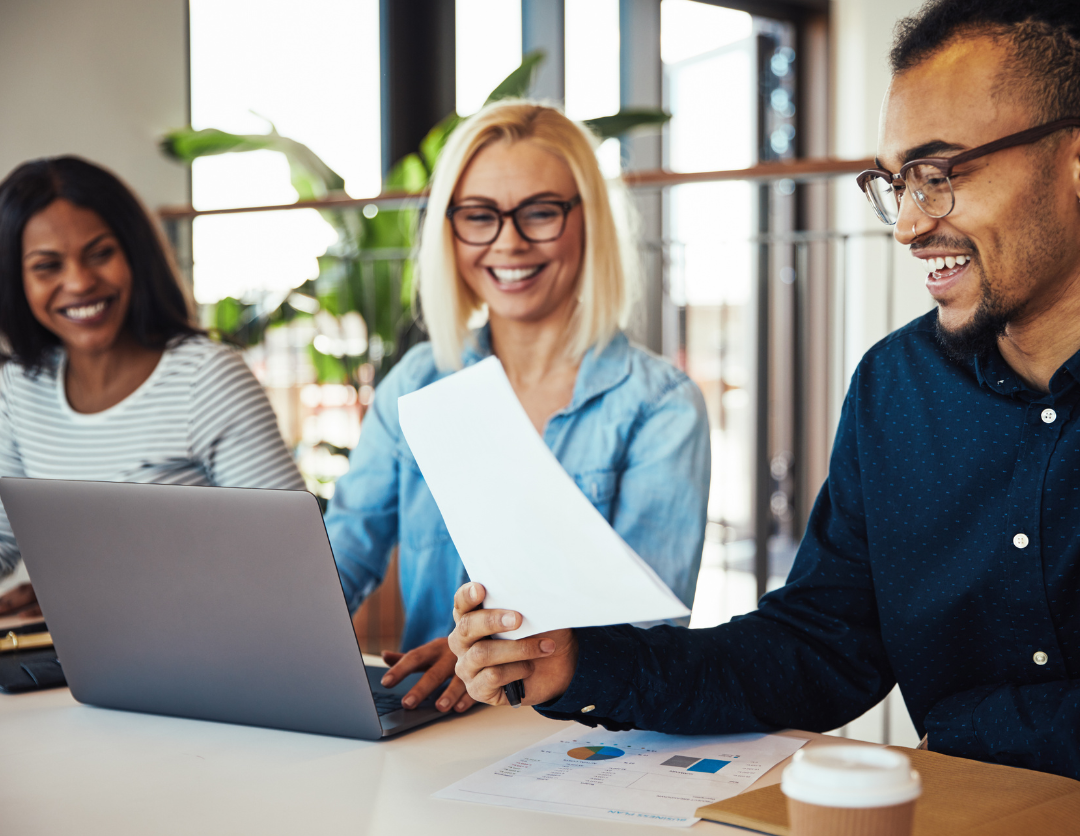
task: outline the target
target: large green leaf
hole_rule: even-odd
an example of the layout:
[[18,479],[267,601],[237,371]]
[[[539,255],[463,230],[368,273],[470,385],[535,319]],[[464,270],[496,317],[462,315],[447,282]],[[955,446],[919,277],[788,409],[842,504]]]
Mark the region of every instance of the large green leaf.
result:
[[244,315],[244,306],[237,300],[231,297],[226,297],[217,302],[214,312],[214,328],[227,335],[233,335],[238,329]]
[[284,154],[290,166],[290,179],[301,200],[317,199],[344,189],[344,180],[306,145],[281,135],[272,126],[269,134],[237,135],[214,129],[195,130],[189,126],[167,133],[161,142],[162,150],[170,157],[189,164],[198,157],[234,152],[244,152],[254,150],[273,150]]
[[421,142],[420,147],[420,155],[430,175],[434,170],[438,158],[449,136],[463,119],[455,112],[447,116],[431,129]]
[[602,139],[617,137],[637,128],[662,125],[670,120],[670,114],[658,109],[636,108],[626,108],[613,115],[585,120],[585,124]]
[[304,144],[277,134],[276,130],[271,134],[276,139],[273,149],[284,153],[289,162],[292,186],[297,190],[300,200],[310,200],[322,198],[332,193],[344,191],[345,186],[344,179],[326,164],[323,160]]
[[545,50],[539,49],[524,55],[521,65],[509,74],[491,93],[485,101],[485,105],[505,98],[520,98],[525,96],[532,84],[534,76],[539,66],[546,58]]
[[197,157],[236,151],[246,151],[267,148],[273,138],[263,135],[237,135],[214,129],[195,130],[189,127],[167,133],[160,142],[161,149],[169,157],[189,164]]
[[427,184],[429,173],[424,163],[418,154],[411,153],[397,162],[384,180],[383,188],[385,192],[395,192],[418,193],[423,191]]
[[364,231],[364,250],[386,249],[410,249],[413,243],[413,233],[417,217],[417,209],[404,209],[402,210],[381,210],[373,218],[365,218]]

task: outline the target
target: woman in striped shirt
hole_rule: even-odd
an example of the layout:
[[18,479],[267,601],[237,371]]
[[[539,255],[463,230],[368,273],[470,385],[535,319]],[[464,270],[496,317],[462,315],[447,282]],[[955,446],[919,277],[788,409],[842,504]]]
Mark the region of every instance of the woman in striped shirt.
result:
[[[190,305],[152,220],[133,193],[114,175],[77,157],[61,157],[24,163],[0,183],[0,337],[6,338],[9,360],[0,371],[0,476],[295,489],[305,485],[282,439],[268,398],[237,352],[211,340],[193,324]],[[14,571],[21,556],[6,515],[0,505],[0,578]],[[35,607],[31,584],[23,584],[0,598],[0,615]]]

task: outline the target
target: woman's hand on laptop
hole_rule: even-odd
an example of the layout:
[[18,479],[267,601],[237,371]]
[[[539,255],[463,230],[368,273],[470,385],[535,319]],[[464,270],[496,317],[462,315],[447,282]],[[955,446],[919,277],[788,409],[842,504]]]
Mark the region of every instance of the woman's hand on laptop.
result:
[[402,699],[403,706],[408,709],[415,708],[443,682],[451,677],[451,682],[436,701],[435,706],[439,711],[447,712],[452,709],[462,713],[476,703],[466,692],[465,685],[454,673],[457,658],[449,648],[447,638],[433,640],[406,653],[384,651],[382,657],[391,667],[381,680],[384,687],[392,687],[410,674],[422,670],[427,671],[417,683]]
[[[8,616],[17,614],[29,617],[41,616],[41,609],[37,602],[36,595],[30,583],[24,583],[15,587],[0,597],[0,616]],[[457,657],[453,657],[455,662]]]
[[467,688],[469,695],[478,701],[494,705],[509,704],[502,687],[516,680],[523,680],[525,692],[524,705],[537,705],[561,696],[567,689],[573,676],[577,659],[577,644],[573,631],[568,629],[547,632],[519,640],[487,640],[491,635],[515,629],[522,623],[522,616],[514,611],[478,609],[486,594],[483,586],[474,582],[462,586],[455,595],[454,618],[457,626],[449,638],[449,646],[458,658],[456,672]]

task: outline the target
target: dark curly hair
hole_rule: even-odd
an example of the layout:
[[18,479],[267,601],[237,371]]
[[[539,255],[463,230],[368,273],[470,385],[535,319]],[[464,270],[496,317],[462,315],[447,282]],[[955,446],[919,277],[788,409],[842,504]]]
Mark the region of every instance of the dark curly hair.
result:
[[926,59],[956,37],[975,37],[987,35],[1007,41],[1014,51],[1009,67],[1011,78],[1019,81],[1035,112],[1043,122],[1080,115],[1080,2],[1076,0],[928,0],[917,13],[898,22],[889,60],[893,74],[901,73]]
[[65,156],[28,161],[15,168],[0,184],[0,334],[7,342],[11,359],[32,370],[43,368],[59,338],[34,318],[24,293],[22,238],[27,221],[59,198],[96,213],[116,237],[130,267],[132,276],[131,301],[124,328],[144,347],[161,348],[174,337],[203,333],[193,322],[190,306],[158,229],[139,200],[123,182],[112,173],[79,157]]

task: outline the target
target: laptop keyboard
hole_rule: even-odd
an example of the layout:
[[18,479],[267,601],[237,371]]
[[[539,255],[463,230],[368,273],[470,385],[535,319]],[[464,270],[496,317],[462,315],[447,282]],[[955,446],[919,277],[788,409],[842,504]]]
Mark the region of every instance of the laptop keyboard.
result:
[[378,715],[381,716],[396,710],[402,709],[401,696],[391,693],[372,692]]
[[[401,702],[402,695],[373,689],[372,694],[377,710],[377,715],[382,716],[397,710],[403,709]],[[422,708],[429,708],[433,706],[440,691],[437,690],[417,706],[417,709]]]

